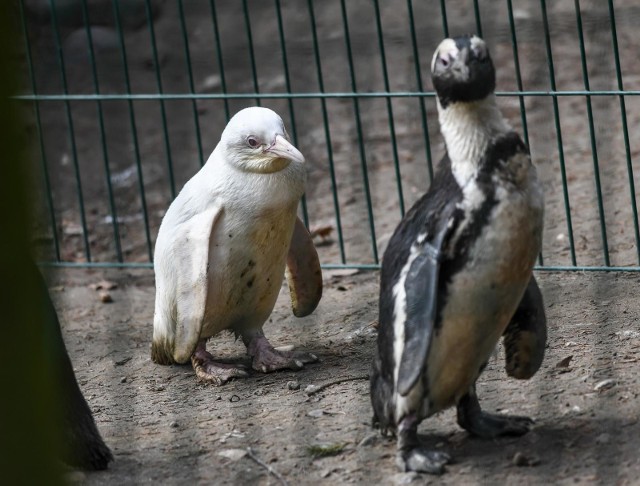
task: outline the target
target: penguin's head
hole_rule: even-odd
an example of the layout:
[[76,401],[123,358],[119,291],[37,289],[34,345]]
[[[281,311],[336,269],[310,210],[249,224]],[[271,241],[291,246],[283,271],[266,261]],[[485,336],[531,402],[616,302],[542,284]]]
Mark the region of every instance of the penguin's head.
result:
[[480,38],[474,35],[466,35],[461,37],[448,38],[442,41],[437,48],[432,59],[431,67],[432,81],[442,107],[446,108],[449,103],[480,101],[495,91],[495,70],[485,42]]
[[256,107],[249,107],[238,112],[231,118],[221,136],[220,145],[224,153],[224,160],[245,172],[270,173],[281,171],[292,163],[303,164],[305,159],[298,149],[291,144],[283,122],[279,115],[268,108]]

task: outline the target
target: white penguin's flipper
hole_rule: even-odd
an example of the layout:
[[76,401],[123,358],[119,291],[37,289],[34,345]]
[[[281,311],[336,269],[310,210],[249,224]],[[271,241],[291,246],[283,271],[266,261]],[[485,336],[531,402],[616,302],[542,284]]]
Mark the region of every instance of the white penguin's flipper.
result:
[[177,299],[175,337],[173,355],[176,362],[181,363],[187,362],[194,352],[198,343],[203,323],[208,287],[209,251],[209,242],[223,209],[219,204],[214,204],[208,209],[191,217],[188,221],[182,223],[177,227],[172,245],[173,266],[180,269],[176,274],[176,295]]
[[300,219],[296,217],[296,221],[287,258],[286,276],[289,287],[293,312],[296,317],[303,317],[313,313],[321,298],[323,288],[322,275],[318,255],[308,231]]

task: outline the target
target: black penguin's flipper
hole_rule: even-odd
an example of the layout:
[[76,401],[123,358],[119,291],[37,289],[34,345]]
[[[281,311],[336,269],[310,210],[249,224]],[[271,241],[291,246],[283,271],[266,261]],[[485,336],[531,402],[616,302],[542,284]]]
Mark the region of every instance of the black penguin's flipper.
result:
[[529,417],[492,414],[488,413],[482,411],[477,397],[474,383],[466,395],[462,397],[457,406],[457,420],[459,425],[473,435],[484,438],[493,438],[501,436],[518,436],[523,435],[529,431],[531,426],[534,422]]
[[444,218],[434,237],[424,243],[418,255],[411,264],[405,280],[406,306],[406,317],[404,331],[404,345],[399,368],[397,387],[398,391],[401,395],[407,395],[422,373],[432,335],[437,313],[437,301],[440,266],[443,244],[452,227],[452,222],[448,218]]
[[537,372],[543,360],[547,336],[546,319],[542,295],[534,277],[532,276],[524,295],[516,311],[504,333],[504,340],[506,359],[506,371],[509,376],[520,379],[529,379]]
[[398,427],[398,437],[396,463],[399,468],[402,472],[412,471],[440,475],[445,471],[445,465],[453,461],[448,454],[441,451],[435,451],[427,449],[421,446],[417,434],[417,427],[419,423],[415,415],[407,415],[400,423]]

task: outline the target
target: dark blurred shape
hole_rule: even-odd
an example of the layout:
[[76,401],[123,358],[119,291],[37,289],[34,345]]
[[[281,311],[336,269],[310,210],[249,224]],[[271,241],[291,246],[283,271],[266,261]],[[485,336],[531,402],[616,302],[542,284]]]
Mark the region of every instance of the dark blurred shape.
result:
[[28,159],[26,150],[33,142],[25,139],[24,125],[21,120],[19,102],[9,98],[18,92],[18,62],[21,54],[16,50],[19,21],[13,2],[0,2],[0,94],[0,334],[2,346],[0,350],[0,484],[60,484],[62,480],[61,460],[88,469],[105,468],[112,456],[100,437],[87,404],[80,392],[65,348],[56,314],[43,279],[31,258],[29,233],[30,207],[37,195],[27,193]]
[[64,342],[55,308],[48,293],[47,287],[37,267],[32,261],[28,260],[23,263],[25,273],[30,273],[29,277],[34,287],[36,301],[42,306],[44,319],[42,333],[44,344],[57,385],[62,415],[61,433],[62,437],[61,459],[66,463],[72,466],[88,470],[104,470],[113,459],[111,451],[104,443],[96,426],[90,409],[80,390],[74,374],[72,364],[68,355]]

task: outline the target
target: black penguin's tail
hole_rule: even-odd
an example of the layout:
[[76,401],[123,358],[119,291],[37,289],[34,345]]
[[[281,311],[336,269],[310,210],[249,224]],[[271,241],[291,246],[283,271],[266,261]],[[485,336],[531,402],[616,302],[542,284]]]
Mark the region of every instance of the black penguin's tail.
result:
[[381,371],[381,361],[379,356],[376,352],[372,363],[370,375],[370,393],[373,410],[372,427],[380,430],[383,436],[390,432],[395,434],[395,429],[393,407],[393,387],[391,382],[384,377]]

